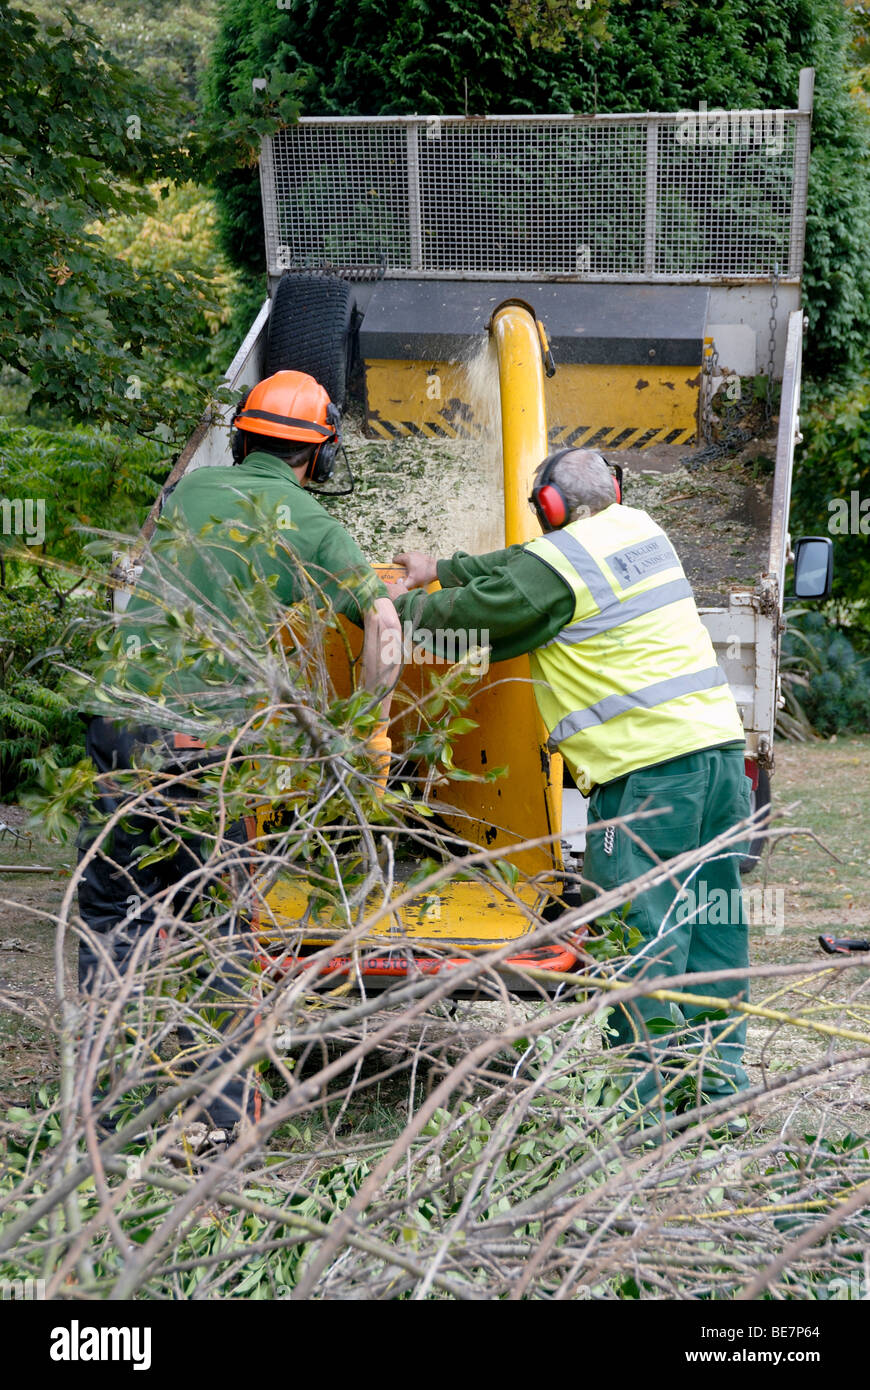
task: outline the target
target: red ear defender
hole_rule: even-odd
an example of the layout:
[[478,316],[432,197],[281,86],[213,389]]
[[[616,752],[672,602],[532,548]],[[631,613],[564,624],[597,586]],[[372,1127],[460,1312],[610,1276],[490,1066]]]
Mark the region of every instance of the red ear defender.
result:
[[564,525],[568,518],[568,510],[565,497],[561,490],[555,484],[548,484],[536,490],[537,506],[551,528],[558,528]]
[[[568,500],[561,488],[551,480],[554,469],[561,459],[574,452],[574,448],[565,448],[550,454],[542,463],[537,473],[537,480],[529,500],[544,531],[560,528],[568,523],[570,512]],[[615,464],[607,466],[611,469],[616,503],[622,503],[622,466]]]
[[561,489],[551,479],[554,468],[561,458],[572,452],[572,449],[561,449],[551,454],[544,460],[537,473],[537,480],[529,500],[543,531],[547,531],[561,527],[566,524],[569,514],[568,501]]
[[605,459],[604,461],[611,472],[614,486],[615,496],[616,503],[622,503],[623,487],[623,469],[621,465],[612,463]]

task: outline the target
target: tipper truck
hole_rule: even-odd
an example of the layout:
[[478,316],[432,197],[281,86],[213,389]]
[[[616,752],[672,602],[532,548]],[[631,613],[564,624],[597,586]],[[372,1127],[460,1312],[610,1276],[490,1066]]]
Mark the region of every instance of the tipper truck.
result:
[[[538,530],[527,505],[533,471],[552,447],[593,446],[623,472],[626,501],[649,510],[673,539],[745,724],[747,765],[758,807],[769,801],[789,535],[789,502],[799,406],[804,319],[801,294],[813,77],[804,69],[794,110],[544,116],[307,117],[263,141],[260,165],[269,293],[225,375],[236,392],[285,367],[311,373],[344,409],[352,371],[361,385],[365,434],[401,455],[402,442],[467,441],[469,459],[480,458],[488,423],[480,411],[468,360],[488,337],[500,404],[495,468],[469,469],[468,495],[457,498],[454,545],[478,552],[532,539]],[[582,853],[583,800],[564,780],[561,759],[547,752],[525,657],[493,667],[477,682],[468,713],[475,726],[453,748],[457,768],[508,767],[501,779],[452,783],[442,821],[473,847],[499,849],[531,885],[519,907],[480,883],[460,882],[440,890],[437,916],[420,899],[376,928],[360,968],[373,987],[413,968],[436,970],[470,953],[515,940],[514,964],[569,970],[577,959],[567,939],[523,953],[532,922],[527,907],[558,900],[565,873]],[[306,884],[288,877],[269,890],[252,925],[264,940],[291,941],[309,902]],[[181,452],[168,483],[190,470],[229,462],[230,407],[210,412]],[[299,954],[328,942],[309,920]],[[335,658],[336,691],[350,688],[347,660]],[[810,538],[802,554],[817,567],[829,563]],[[413,693],[423,674],[408,666],[402,683]],[[401,752],[401,718],[393,744]],[[332,975],[349,964],[331,960]]]

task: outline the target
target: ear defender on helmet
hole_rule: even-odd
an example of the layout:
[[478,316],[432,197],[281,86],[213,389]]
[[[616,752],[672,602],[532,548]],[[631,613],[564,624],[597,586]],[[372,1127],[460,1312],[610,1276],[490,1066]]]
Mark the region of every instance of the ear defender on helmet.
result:
[[332,475],[337,455],[341,447],[341,419],[339,410],[331,401],[326,408],[326,420],[331,433],[318,447],[311,464],[308,476],[314,484],[326,483]]
[[[569,454],[576,452],[574,448],[565,448],[550,454],[543,462],[538,471],[538,476],[529,501],[535,511],[543,531],[548,531],[561,528],[567,523],[570,515],[570,508],[568,500],[561,488],[552,479],[553,471],[560,460]],[[620,465],[608,465],[612,472],[616,503],[622,503],[622,469]]]
[[237,404],[232,417],[230,442],[233,465],[240,465],[245,457],[245,433],[236,427],[236,422],[240,413],[245,407],[248,398],[247,396]]

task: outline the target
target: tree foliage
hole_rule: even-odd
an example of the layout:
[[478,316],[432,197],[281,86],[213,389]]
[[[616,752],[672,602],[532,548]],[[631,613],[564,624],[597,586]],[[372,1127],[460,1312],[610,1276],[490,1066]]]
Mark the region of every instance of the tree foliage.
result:
[[[183,89],[189,98],[195,98],[199,79],[217,28],[217,0],[199,0],[198,4],[183,0],[82,0],[76,7],[76,16],[99,34],[101,43],[124,66],[138,72],[147,79],[166,80]],[[22,7],[32,12],[44,23],[57,22],[58,8],[53,0],[26,0]]]
[[149,433],[159,427],[182,442],[209,398],[209,384],[176,370],[180,344],[197,344],[210,300],[209,284],[191,268],[132,261],[112,251],[110,238],[93,230],[124,216],[155,212],[154,183],[162,193],[210,170],[250,160],[264,132],[292,116],[292,107],[246,92],[216,124],[194,123],[194,109],[171,81],[129,72],[101,48],[97,35],[69,10],[44,28],[29,12],[3,7],[0,11],[0,152],[4,166],[0,203],[5,235],[0,242],[0,359],[30,380],[33,402],[84,420],[110,422],[117,431]]
[[[54,561],[76,565],[84,563],[86,538],[83,527],[136,531],[144,509],[154,502],[169,464],[167,450],[156,442],[120,438],[96,428],[48,429],[0,420],[0,498],[26,498],[43,503],[41,528],[44,533],[39,542]],[[9,545],[6,533],[0,545]]]
[[84,727],[77,714],[76,707],[64,689],[63,662],[81,663],[87,654],[89,626],[82,601],[66,600],[62,592],[41,586],[32,576],[29,583],[0,588],[0,794],[7,799],[47,770],[69,767],[84,756]]
[[200,298],[200,311],[191,322],[189,334],[176,345],[174,354],[179,372],[223,369],[232,358],[237,342],[230,343],[225,330],[230,321],[230,306],[240,289],[238,273],[231,268],[218,248],[215,201],[207,187],[191,183],[164,188],[165,197],[159,198],[160,184],[150,186],[156,200],[153,208],[91,224],[88,230],[98,234],[107,250],[130,266],[137,275],[176,274],[204,290]]
[[[72,694],[66,687],[65,665],[84,662],[94,615],[90,592],[92,582],[101,582],[97,561],[88,555],[89,529],[136,531],[145,508],[154,501],[168,463],[165,450],[155,442],[121,438],[96,428],[48,429],[0,420],[0,495],[8,507],[29,500],[32,535],[0,535],[0,777],[6,798],[28,784],[36,773],[50,767],[67,767],[84,755],[83,730]],[[38,514],[39,534],[32,522]]]
[[809,534],[831,535],[835,545],[834,596],[852,608],[856,622],[870,639],[870,373],[865,372],[842,382],[805,383],[801,424],[804,441],[797,451],[790,526],[792,535]]
[[94,33],[71,18],[43,30],[27,12],[0,11],[0,78],[4,172],[0,202],[6,233],[0,248],[0,358],[28,377],[36,400],[86,418],[109,420],[118,428],[147,430],[166,418],[166,401],[158,391],[164,362],[199,313],[202,289],[173,271],[141,273],[111,253],[88,226],[94,219],[141,211],[155,204],[144,183],[183,174],[186,158],[183,148],[184,111],[172,89],[130,75],[99,49]]
[[824,613],[806,612],[790,623],[783,639],[783,663],[791,677],[787,702],[798,706],[808,725],[817,733],[825,736],[845,732],[857,733],[870,729],[870,656],[862,656],[848,636],[828,621]]

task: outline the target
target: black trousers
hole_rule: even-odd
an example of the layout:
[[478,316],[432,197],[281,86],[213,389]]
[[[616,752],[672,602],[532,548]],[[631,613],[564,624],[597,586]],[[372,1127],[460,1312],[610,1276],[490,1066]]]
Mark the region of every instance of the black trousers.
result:
[[[171,807],[162,804],[159,812],[146,807],[131,813],[113,828],[81,875],[78,896],[81,919],[123,976],[137,944],[146,932],[154,936],[156,910],[153,897],[177,884],[200,866],[204,857],[203,843],[197,837],[183,839],[172,856],[142,867],[136,861],[142,851],[153,848],[152,831],[171,820]],[[172,775],[221,755],[178,749],[173,734],[147,726],[122,726],[97,716],[88,722],[86,751],[101,774],[131,768],[144,750],[157,748],[161,769]],[[250,1003],[244,985],[254,953],[239,938],[239,926],[223,928],[233,954],[232,967],[209,971],[210,989],[223,1000],[227,997]],[[243,1115],[254,1116],[256,1089],[242,1077],[235,1077],[209,1106],[209,1116],[215,1125],[230,1126]],[[90,994],[102,987],[101,956],[95,942],[81,938],[78,971],[80,991]],[[108,816],[132,799],[129,789],[107,787],[104,780],[98,802],[99,811]],[[80,862],[99,831],[99,825],[82,820],[77,840]],[[195,903],[195,895],[186,887],[174,895],[173,908],[176,918]],[[225,838],[242,846],[248,840],[243,820],[227,828]],[[228,1061],[235,1051],[232,1042],[209,1056],[209,1066]],[[179,803],[193,799],[194,792],[178,786],[166,800]],[[187,1046],[194,1036],[182,1026],[178,1037]],[[233,1013],[226,1027],[237,1025],[239,1015]]]

